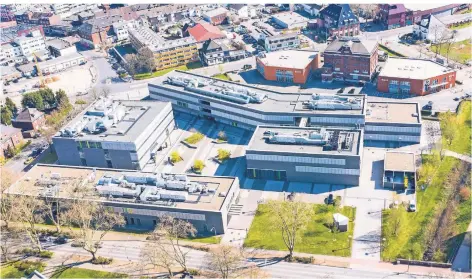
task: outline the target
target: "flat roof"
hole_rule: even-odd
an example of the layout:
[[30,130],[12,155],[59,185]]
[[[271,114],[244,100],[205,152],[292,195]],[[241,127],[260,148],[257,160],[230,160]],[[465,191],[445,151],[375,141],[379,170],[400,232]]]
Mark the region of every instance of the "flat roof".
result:
[[390,152],[386,152],[385,154],[384,165],[384,171],[397,171],[414,172],[416,171],[415,162],[415,154],[410,152],[397,152],[394,151]]
[[[361,103],[361,109],[344,110],[342,109],[337,110],[333,109],[326,110],[320,109],[311,109],[305,106],[303,102],[308,101],[312,99],[312,93],[283,93],[270,90],[262,89],[252,86],[213,78],[192,73],[175,70],[153,80],[149,84],[150,87],[157,86],[184,92],[196,96],[202,96],[202,95],[186,90],[181,86],[173,85],[166,82],[168,77],[188,79],[197,79],[198,81],[207,84],[199,88],[214,91],[229,87],[240,90],[249,90],[250,92],[267,96],[267,100],[261,103],[254,103],[242,104],[218,99],[217,100],[230,103],[234,105],[264,112],[276,112],[299,113],[310,115],[317,114],[333,114],[356,115],[362,115],[364,110],[365,102],[365,95],[357,95],[355,96],[346,94],[338,95],[330,94],[328,95],[355,98],[359,98]],[[208,98],[217,99],[206,95],[205,95]]]
[[422,80],[437,76],[444,75],[442,74],[456,72],[452,69],[444,66],[436,62],[429,60],[424,59],[402,58],[389,58],[380,73],[378,78],[385,77],[390,77],[407,79]]
[[270,52],[265,54],[264,53],[265,57],[258,57],[259,60],[266,66],[278,67],[298,69],[304,69],[315,59],[319,52],[314,51],[292,50],[283,50],[285,51]]
[[421,123],[421,118],[420,111],[418,103],[412,103],[390,102],[381,102],[369,101],[367,105],[365,121],[368,122],[376,122],[399,123]]
[[[145,130],[150,128],[149,125],[158,117],[162,114],[166,106],[170,106],[170,102],[148,101],[131,101],[100,99],[93,103],[59,131],[54,137],[61,138],[74,138],[81,141],[97,141],[134,142]],[[106,131],[95,133],[96,124],[106,126]],[[75,136],[67,135],[66,131],[73,131]],[[115,121],[108,117],[112,115]],[[81,134],[79,138],[78,134]]]
[[42,69],[45,67],[48,67],[54,65],[70,61],[77,60],[83,58],[85,58],[79,53],[74,53],[69,55],[63,56],[59,56],[59,57],[48,60],[38,63],[41,70]]
[[149,28],[147,27],[141,27],[136,29],[130,29],[129,32],[131,35],[143,45],[148,47],[151,51],[156,52],[166,50],[171,48],[184,46],[194,44],[197,42],[193,37],[189,37],[181,38],[173,40],[167,40]]
[[[284,153],[288,152],[292,153],[313,154],[342,155],[359,155],[360,150],[360,146],[362,143],[361,132],[359,129],[341,128],[299,127],[267,126],[258,126],[255,131],[247,147],[247,151],[261,151],[280,152]],[[284,136],[290,136],[297,135],[300,137],[307,137],[311,133],[320,133],[322,130],[328,132],[331,136],[334,131],[339,131],[339,142],[344,142],[348,138],[352,139],[351,143],[347,148],[343,149],[341,148],[342,144],[339,144],[339,149],[335,150],[323,150],[323,145],[291,143],[280,143],[272,142],[265,137],[264,133],[269,131]]]
[[[106,175],[114,177],[129,174],[139,176],[151,176],[156,173],[150,173],[126,170],[110,169],[104,169],[88,167],[37,164],[14,184],[7,189],[4,193],[17,194],[26,193],[30,195],[38,196],[49,188],[40,185],[45,183],[40,183],[53,180],[58,177],[61,178],[55,180],[60,182],[59,190],[56,197],[63,198],[71,198],[72,189],[81,181],[90,181],[86,184],[90,189],[94,189],[98,181]],[[93,200],[113,202],[128,204],[154,206],[184,209],[198,210],[219,211],[225,199],[220,193],[228,193],[236,178],[232,177],[223,177],[191,175],[187,175],[188,180],[192,182],[198,182],[207,185],[208,189],[213,189],[215,192],[208,195],[201,195],[198,193],[188,193],[188,199],[184,202],[175,202],[171,205],[167,204],[155,204],[135,202],[134,199],[122,198],[114,198],[100,197],[95,194],[85,197]]]
[[304,23],[308,22],[308,18],[305,17],[295,12],[284,12],[282,13],[278,13],[271,16],[274,18],[289,25],[300,23]]

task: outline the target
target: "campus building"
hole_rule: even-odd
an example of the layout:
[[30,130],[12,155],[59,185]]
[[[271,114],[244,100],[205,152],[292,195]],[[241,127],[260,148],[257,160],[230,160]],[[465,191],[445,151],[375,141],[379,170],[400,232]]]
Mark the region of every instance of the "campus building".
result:
[[368,101],[366,108],[365,124],[364,133],[364,138],[366,142],[376,141],[380,141],[388,143],[393,143],[394,145],[408,143],[420,143],[422,127],[421,118],[421,111],[418,103],[388,102],[376,102]]
[[200,233],[224,234],[231,217],[230,208],[237,200],[239,193],[239,183],[238,178],[230,177],[204,176],[176,174],[150,173],[102,168],[80,167],[37,164],[17,182],[8,188],[4,193],[12,195],[31,195],[41,197],[47,197],[48,201],[52,201],[71,198],[72,188],[78,185],[91,188],[85,199],[94,200],[102,203],[111,210],[124,216],[127,228],[134,229],[153,229],[159,222],[159,218],[166,215],[191,222]]
[[456,71],[451,68],[442,65],[434,61],[422,59],[404,58],[389,58],[387,62],[381,71],[377,79],[377,90],[384,93],[424,95],[437,92],[442,90],[454,87],[456,80]]
[[156,70],[159,70],[184,65],[190,62],[197,61],[198,59],[198,52],[196,40],[192,37],[181,38],[174,40],[166,40],[150,29],[146,27],[131,29],[129,31],[129,38],[132,45],[138,51],[141,47],[146,47],[153,52],[155,60]]
[[277,81],[282,82],[304,84],[311,76],[312,72],[320,67],[320,57],[318,52],[299,50],[286,50],[259,55],[256,59],[256,66],[259,73],[267,80]]
[[254,133],[246,151],[247,173],[247,178],[260,179],[308,182],[317,184],[359,185],[359,182],[363,144],[362,130],[350,128],[317,128],[266,126],[258,126]]
[[171,104],[169,103],[145,101],[113,101],[109,99],[99,99],[71,121],[52,138],[57,155],[59,163],[63,165],[85,166],[111,168],[141,170],[152,159],[155,152],[171,145],[169,136],[175,125]]
[[278,25],[285,29],[301,29],[306,27],[308,23],[308,18],[304,17],[297,13],[293,12],[285,12],[281,13],[277,13],[272,16],[272,21]]
[[416,185],[416,161],[414,153],[408,152],[389,151],[385,153],[384,163],[383,184],[383,188],[391,188],[395,190],[415,189]]
[[264,38],[264,46],[266,51],[269,52],[279,51],[282,50],[295,49],[299,48],[300,44],[300,40],[297,33],[286,33],[288,34],[284,34],[269,36],[263,36]]
[[314,125],[345,126],[363,126],[365,121],[365,95],[328,95],[293,93],[283,93],[208,77],[191,73],[179,71],[173,71],[152,81],[148,85],[150,96],[153,99],[172,103],[174,110],[189,113],[216,120],[231,125],[253,130],[258,125],[270,125],[301,126]]
[[378,61],[378,42],[369,40],[361,40],[355,37],[342,37],[337,39],[328,45],[324,52],[324,62],[322,74],[322,81],[325,82],[339,81],[358,82],[362,81],[366,82],[370,81],[375,71]]

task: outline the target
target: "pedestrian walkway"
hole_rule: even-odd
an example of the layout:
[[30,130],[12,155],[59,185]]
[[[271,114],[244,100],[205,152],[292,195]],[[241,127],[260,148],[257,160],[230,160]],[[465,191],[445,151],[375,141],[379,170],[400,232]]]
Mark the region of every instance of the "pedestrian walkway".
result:
[[444,155],[452,157],[454,157],[463,161],[470,163],[472,163],[472,158],[469,156],[462,154],[457,153],[453,151],[447,150],[445,150],[444,153]]
[[452,269],[452,270],[462,272],[466,272],[470,273],[471,271],[471,242],[472,226],[472,222],[469,226],[465,236],[460,247],[459,248],[453,262]]

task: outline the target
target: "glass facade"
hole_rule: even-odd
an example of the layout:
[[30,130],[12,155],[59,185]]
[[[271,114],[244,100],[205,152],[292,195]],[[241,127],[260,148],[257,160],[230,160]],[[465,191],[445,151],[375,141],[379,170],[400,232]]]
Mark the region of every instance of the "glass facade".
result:
[[259,179],[274,180],[278,180],[285,181],[287,177],[286,176],[286,172],[285,170],[281,170],[261,169],[254,169],[248,168],[247,171],[247,176],[252,179]]

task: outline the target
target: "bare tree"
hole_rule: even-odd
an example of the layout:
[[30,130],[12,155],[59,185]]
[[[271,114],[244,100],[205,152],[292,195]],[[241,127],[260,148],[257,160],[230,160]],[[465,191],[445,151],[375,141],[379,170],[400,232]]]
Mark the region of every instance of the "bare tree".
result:
[[196,230],[194,226],[190,223],[186,221],[175,218],[167,215],[160,218],[159,225],[153,233],[153,237],[154,241],[158,246],[163,247],[167,245],[172,247],[172,255],[176,263],[181,266],[184,271],[187,271],[187,257],[190,250],[184,248],[179,244],[180,239],[195,236]]
[[111,91],[109,87],[106,86],[102,87],[100,94],[101,92],[101,97],[108,98],[110,95]]
[[307,225],[314,215],[314,210],[312,205],[295,200],[291,201],[269,201],[267,204],[270,220],[269,224],[274,229],[280,231],[283,241],[289,252],[289,259],[293,258],[293,253],[298,239],[301,232],[305,230]]
[[227,245],[219,245],[215,248],[210,250],[206,257],[205,265],[208,270],[218,273],[218,276],[224,279],[232,277],[237,277],[240,273],[242,266],[244,258],[241,252],[235,249],[235,247]]
[[5,189],[6,191],[16,179],[16,175],[6,169],[6,168],[2,167],[0,171],[1,175],[0,180],[1,184],[0,195],[0,211],[2,223],[6,228],[9,228],[10,223],[13,219],[15,215],[15,211],[12,205],[13,197],[4,193]]
[[454,37],[450,37],[444,41],[445,52],[446,56],[446,62],[448,66],[449,64],[449,56],[451,49],[452,51],[452,46],[453,46],[455,42],[455,38]]
[[2,230],[0,236],[0,243],[1,259],[2,263],[3,261],[8,262],[10,259],[10,255],[13,251],[12,250],[18,246],[20,236],[20,232],[16,229],[11,228],[7,230],[6,229]]
[[168,245],[161,245],[161,243],[155,243],[151,242],[150,244],[144,246],[141,252],[141,257],[144,264],[149,264],[154,267],[158,267],[166,269],[170,278],[174,277],[172,269],[177,264],[175,260],[175,256],[174,256],[172,247]]
[[71,204],[70,208],[67,212],[67,220],[69,225],[78,227],[77,235],[83,249],[92,255],[92,260],[96,260],[96,254],[100,246],[100,243],[106,234],[115,227],[123,226],[125,222],[123,216],[114,212],[99,202],[86,200],[76,200]]
[[38,250],[40,253],[42,250],[42,246],[39,240],[40,230],[37,226],[38,223],[42,223],[44,220],[43,216],[44,214],[44,201],[35,196],[23,195],[17,195],[12,200],[12,207],[16,216],[16,218],[20,223],[20,230],[26,233],[29,238],[33,244]]

